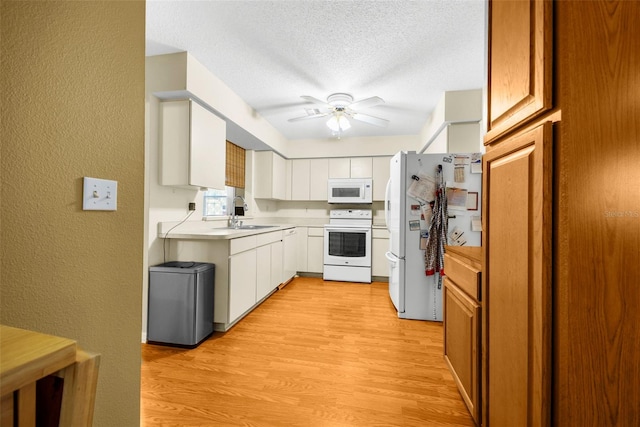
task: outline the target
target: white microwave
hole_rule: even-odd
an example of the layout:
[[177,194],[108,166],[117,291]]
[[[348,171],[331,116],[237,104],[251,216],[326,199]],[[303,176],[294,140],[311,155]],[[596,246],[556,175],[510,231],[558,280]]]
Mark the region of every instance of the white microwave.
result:
[[335,178],[333,179],[328,179],[328,203],[346,203],[350,204],[361,203],[372,203],[372,178]]

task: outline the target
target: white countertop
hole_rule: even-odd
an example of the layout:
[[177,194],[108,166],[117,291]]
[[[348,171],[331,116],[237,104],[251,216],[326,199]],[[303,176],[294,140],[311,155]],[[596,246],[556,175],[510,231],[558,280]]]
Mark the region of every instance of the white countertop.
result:
[[177,223],[158,223],[158,238],[186,239],[230,239],[294,228],[296,225],[288,224],[258,224],[261,225],[268,225],[268,228],[252,229],[231,229],[219,224],[204,221],[202,222],[186,222],[177,226],[171,230]]
[[[157,232],[158,238],[189,239],[230,239],[288,229],[296,227],[319,228],[323,228],[326,223],[327,225],[330,219],[302,218],[293,219],[289,218],[289,223],[274,223],[272,219],[268,218],[250,218],[243,222],[248,225],[268,225],[268,228],[254,229],[230,229],[226,227],[226,221],[188,221],[180,224],[176,221],[158,223]],[[377,229],[386,229],[385,223],[373,222],[372,228]],[[165,234],[170,230],[169,235]]]

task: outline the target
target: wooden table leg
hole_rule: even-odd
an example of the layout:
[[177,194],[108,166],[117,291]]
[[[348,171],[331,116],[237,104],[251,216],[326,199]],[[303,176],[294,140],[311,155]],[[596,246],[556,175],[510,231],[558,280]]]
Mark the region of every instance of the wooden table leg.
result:
[[14,414],[17,420],[17,426],[22,427],[35,427],[36,423],[36,383],[33,382],[26,385],[15,392],[16,406],[16,414]]
[[86,352],[82,350],[78,349],[76,356],[76,362],[58,373],[57,376],[64,378],[64,385],[60,418],[60,427],[87,426],[92,425],[96,389],[97,385],[100,355]]

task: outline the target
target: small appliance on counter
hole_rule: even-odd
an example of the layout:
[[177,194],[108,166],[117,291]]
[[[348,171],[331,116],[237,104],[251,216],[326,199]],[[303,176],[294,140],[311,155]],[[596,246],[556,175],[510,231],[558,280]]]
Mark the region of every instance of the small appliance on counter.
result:
[[193,347],[198,345],[213,332],[214,283],[215,271],[215,264],[196,262],[183,262],[173,261],[149,268],[148,317],[148,326],[147,341],[152,342]]
[[330,223],[324,226],[324,256],[323,279],[327,280],[371,283],[372,210],[368,209],[337,209],[330,211]]

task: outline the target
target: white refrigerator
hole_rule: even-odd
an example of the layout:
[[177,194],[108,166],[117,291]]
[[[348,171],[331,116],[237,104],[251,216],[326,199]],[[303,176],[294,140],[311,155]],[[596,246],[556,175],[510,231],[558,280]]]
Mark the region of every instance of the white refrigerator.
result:
[[422,193],[416,197],[416,185],[411,182],[435,180],[438,185],[438,167],[441,166],[442,181],[448,203],[447,213],[448,233],[446,245],[481,246],[480,224],[482,175],[480,153],[419,154],[401,151],[390,160],[390,178],[386,188],[385,213],[386,226],[390,234],[390,246],[386,256],[389,263],[389,294],[400,318],[436,321],[442,321],[442,279],[437,271],[434,275],[426,275],[424,246],[429,228],[430,205]]

